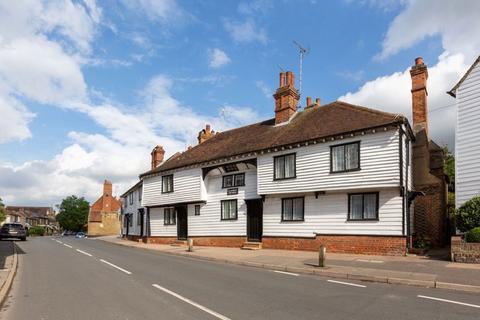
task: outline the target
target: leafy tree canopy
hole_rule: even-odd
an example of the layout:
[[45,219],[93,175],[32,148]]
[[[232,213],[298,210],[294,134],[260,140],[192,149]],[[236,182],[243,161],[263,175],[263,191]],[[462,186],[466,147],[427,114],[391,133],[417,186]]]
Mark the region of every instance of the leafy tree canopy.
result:
[[444,156],[445,154],[444,163],[444,172],[449,178],[451,186],[452,185],[454,185],[455,181],[455,159],[454,154],[450,151],[449,150],[447,146],[446,146],[442,149],[444,149]]
[[463,232],[466,232],[472,229],[480,226],[480,196],[477,196],[464,203],[457,211],[455,216],[456,220],[456,225],[459,230]]
[[84,199],[83,197],[79,198],[74,195],[64,198],[62,202],[59,207],[59,213],[56,218],[61,228],[65,230],[75,231],[79,231],[83,230],[84,226],[87,222],[88,218],[89,206],[89,202]]
[[2,199],[0,197],[0,222],[5,220],[6,219],[5,206],[3,203]]

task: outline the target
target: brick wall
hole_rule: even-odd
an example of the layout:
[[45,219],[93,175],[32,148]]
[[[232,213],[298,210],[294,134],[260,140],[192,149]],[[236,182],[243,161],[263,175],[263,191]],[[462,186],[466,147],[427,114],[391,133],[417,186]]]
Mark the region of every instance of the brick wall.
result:
[[262,241],[262,247],[266,249],[306,250],[307,251],[317,251],[323,243],[327,248],[327,252],[339,253],[356,254],[383,255],[406,255],[406,237],[382,236],[356,236],[334,235],[319,235],[315,238],[310,239],[306,238],[293,238],[271,237],[264,237]]
[[[246,242],[246,237],[237,237],[233,236],[223,237],[190,237],[194,242],[194,246],[205,246],[228,247],[237,247],[239,248],[243,246],[244,242]],[[178,240],[176,237],[148,237],[147,243],[164,244],[171,244]],[[133,236],[132,239],[136,239]]]
[[95,236],[116,235],[120,235],[120,221],[116,212],[101,212],[101,222],[91,222],[93,221],[88,222],[88,232],[87,232],[89,236]]
[[432,247],[441,247],[445,245],[446,225],[445,194],[442,185],[432,186],[416,189],[425,193],[425,196],[417,197],[414,202],[414,223],[413,236],[416,238],[426,238],[431,241]]
[[480,243],[466,243],[460,236],[456,236],[451,238],[451,260],[455,262],[470,263],[476,263],[480,264]]

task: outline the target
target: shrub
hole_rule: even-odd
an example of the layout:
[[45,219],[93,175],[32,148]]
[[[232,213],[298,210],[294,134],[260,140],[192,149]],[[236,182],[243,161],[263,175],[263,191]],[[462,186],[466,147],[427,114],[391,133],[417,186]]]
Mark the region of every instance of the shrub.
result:
[[466,242],[480,242],[480,227],[475,227],[477,228],[472,229],[465,234],[465,238]]
[[43,236],[45,232],[45,231],[44,227],[36,226],[35,226],[28,229],[28,234],[31,236]]
[[456,227],[462,232],[466,232],[472,229],[480,226],[480,196],[476,196],[465,203],[458,209],[455,215]]

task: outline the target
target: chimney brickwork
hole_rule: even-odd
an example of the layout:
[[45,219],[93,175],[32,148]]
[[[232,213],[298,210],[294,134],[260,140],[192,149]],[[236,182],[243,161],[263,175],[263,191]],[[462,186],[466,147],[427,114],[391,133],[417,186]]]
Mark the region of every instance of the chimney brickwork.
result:
[[103,190],[103,196],[102,211],[110,211],[112,206],[111,204],[112,194],[112,182],[108,180],[106,180],[104,181]]
[[422,58],[420,57],[415,59],[415,65],[411,67],[410,74],[411,74],[412,86],[411,92],[412,96],[412,100],[413,126],[415,132],[418,132],[424,129],[428,136],[428,118],[427,95],[428,97],[427,86],[428,72],[427,67],[424,63]]
[[276,91],[274,95],[275,101],[275,124],[279,124],[288,121],[296,112],[299,99],[299,94],[294,85],[294,74],[290,71],[285,72],[287,73],[281,72],[280,75],[280,87]]
[[152,150],[151,155],[151,167],[152,171],[154,169],[163,162],[164,158],[165,151],[162,146],[158,145]]
[[200,131],[197,138],[198,139],[198,143],[200,144],[213,137],[216,133],[215,131],[211,130],[211,128],[210,124],[207,124],[205,128]]

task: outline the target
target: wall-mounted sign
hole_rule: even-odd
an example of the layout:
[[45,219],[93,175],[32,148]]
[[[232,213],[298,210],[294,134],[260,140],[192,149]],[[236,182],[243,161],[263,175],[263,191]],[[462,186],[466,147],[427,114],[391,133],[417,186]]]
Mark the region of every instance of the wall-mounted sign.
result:
[[227,189],[227,195],[234,195],[238,194],[238,188],[231,188]]

